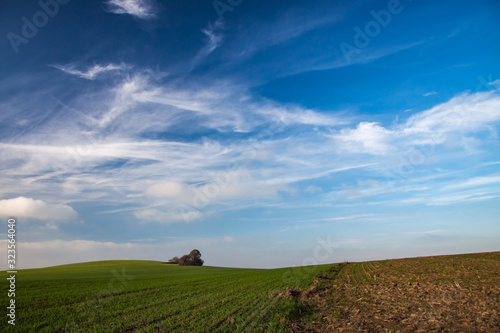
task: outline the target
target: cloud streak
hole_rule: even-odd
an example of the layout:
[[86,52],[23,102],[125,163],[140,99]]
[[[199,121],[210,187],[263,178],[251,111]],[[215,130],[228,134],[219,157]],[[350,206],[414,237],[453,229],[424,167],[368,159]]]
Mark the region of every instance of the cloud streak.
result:
[[221,46],[223,40],[223,36],[222,31],[224,27],[223,21],[218,20],[214,23],[209,25],[205,28],[200,31],[206,36],[205,44],[202,48],[194,58],[191,65],[191,70],[198,66],[202,61],[216,49]]
[[347,151],[364,152],[375,155],[384,155],[390,153],[396,153],[402,149],[409,149],[413,146],[422,145],[440,145],[444,143],[453,141],[457,144],[464,144],[468,135],[472,136],[479,131],[489,131],[489,125],[500,122],[500,96],[497,91],[491,92],[466,93],[459,95],[430,109],[414,114],[403,124],[397,124],[391,127],[387,128],[376,122],[360,122],[356,128],[345,128],[329,136],[337,143],[339,147]]
[[111,13],[120,14],[127,14],[144,20],[151,19],[155,17],[153,10],[152,2],[149,0],[109,0],[105,2],[108,7],[108,9]]
[[[323,113],[300,107],[287,105],[252,97],[241,87],[219,82],[210,87],[161,85],[141,74],[136,74],[103,90],[75,99],[64,115],[68,119],[51,119],[13,142],[0,142],[0,151],[8,168],[4,170],[0,193],[3,197],[45,195],[56,201],[61,192],[70,201],[95,201],[129,204],[131,215],[140,220],[170,223],[202,220],[229,205],[236,209],[258,204],[255,200],[264,199],[271,203],[305,188],[308,195],[325,205],[333,200],[340,204],[347,200],[359,200],[393,191],[411,193],[404,184],[394,189],[387,188],[384,181],[358,182],[339,191],[321,191],[309,181],[332,178],[331,186],[341,187],[345,185],[336,181],[342,173],[359,173],[363,170],[364,177],[384,178],[384,173],[397,165],[400,154],[425,143],[440,147],[457,138],[454,150],[469,149],[459,142],[470,136],[482,141],[482,133],[500,120],[500,99],[496,91],[462,95],[411,116],[403,123],[385,127],[382,123],[363,121],[352,127],[354,117],[346,112]],[[177,128],[193,133],[203,133],[208,129],[216,131],[219,135],[196,140],[155,138]],[[98,108],[86,105],[88,99],[95,100]],[[20,193],[9,192],[15,182]],[[470,184],[484,185],[478,178]],[[422,185],[423,191],[430,191],[433,187]],[[425,164],[434,161],[427,157]],[[236,135],[240,138],[226,140]],[[411,178],[404,183],[411,184]]]
[[88,68],[86,71],[77,70],[74,65],[53,65],[53,67],[58,69],[66,73],[85,79],[90,80],[94,80],[98,78],[103,76],[107,73],[125,70],[128,66],[124,64],[112,64],[100,65],[98,64]]

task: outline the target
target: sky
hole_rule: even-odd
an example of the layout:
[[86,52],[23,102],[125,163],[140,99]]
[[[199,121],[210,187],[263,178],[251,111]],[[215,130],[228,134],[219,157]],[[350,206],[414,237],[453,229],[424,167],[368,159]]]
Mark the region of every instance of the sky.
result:
[[[7,218],[16,218],[17,268],[30,268],[96,260],[119,259],[167,260],[199,248],[206,265],[264,268],[500,250],[500,2],[491,0],[457,1],[391,0],[387,1],[131,0],[5,0],[0,3],[0,213],[7,236]],[[2,237],[0,249],[7,253],[7,237]]]

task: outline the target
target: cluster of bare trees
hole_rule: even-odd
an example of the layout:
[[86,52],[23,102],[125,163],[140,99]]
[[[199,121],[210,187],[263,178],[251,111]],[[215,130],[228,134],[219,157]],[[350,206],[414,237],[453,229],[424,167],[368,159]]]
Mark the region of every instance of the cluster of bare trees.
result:
[[166,263],[171,264],[177,264],[183,266],[202,266],[204,262],[201,258],[201,253],[199,250],[195,249],[188,254],[184,255],[180,258],[176,256],[171,259]]

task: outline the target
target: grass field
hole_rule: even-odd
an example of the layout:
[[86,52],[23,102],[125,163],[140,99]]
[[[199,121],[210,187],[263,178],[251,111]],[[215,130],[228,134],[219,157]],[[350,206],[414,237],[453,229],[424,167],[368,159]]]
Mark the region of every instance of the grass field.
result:
[[[25,332],[276,332],[304,331],[319,332],[500,332],[500,252],[415,258],[265,270],[210,267],[183,267],[151,261],[103,261],[18,271],[16,285],[16,327],[8,326],[5,319],[2,325],[2,331]],[[7,294],[7,283],[3,283],[3,295]]]
[[[38,269],[22,270],[18,272],[16,286],[16,327],[9,325],[9,331],[28,332],[127,332],[182,331],[187,332],[222,331],[279,331],[285,329],[287,320],[299,314],[302,309],[297,301],[280,297],[280,292],[288,288],[303,288],[308,286],[316,275],[329,269],[332,265],[265,270],[209,267],[184,267],[152,261],[102,261]],[[7,324],[5,319],[2,324],[4,330]],[[5,282],[3,294],[7,294]]]

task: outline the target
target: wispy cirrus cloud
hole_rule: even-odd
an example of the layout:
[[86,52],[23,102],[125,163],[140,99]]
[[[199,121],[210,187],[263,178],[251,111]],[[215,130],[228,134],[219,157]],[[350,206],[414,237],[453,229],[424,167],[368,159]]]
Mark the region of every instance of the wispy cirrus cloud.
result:
[[[269,203],[278,202],[284,196],[293,197],[299,188],[307,188],[308,196],[317,200],[316,204],[325,205],[380,195],[389,192],[380,179],[402,152],[425,141],[442,146],[450,138],[476,135],[499,120],[499,98],[496,92],[460,95],[434,107],[415,114],[401,124],[385,125],[381,123],[363,121],[352,127],[354,117],[346,111],[319,112],[298,106],[292,106],[251,96],[243,87],[225,82],[214,82],[209,86],[160,83],[149,78],[140,73],[111,83],[107,88],[77,96],[59,117],[53,116],[16,140],[0,143],[0,149],[6,164],[10,166],[1,182],[1,196],[12,196],[8,189],[15,185],[22,196],[43,194],[55,198],[62,192],[69,201],[99,201],[115,204],[129,204],[128,214],[145,221],[156,221],[168,223],[198,221],[225,207],[236,209],[256,205],[256,201],[263,198]],[[372,181],[358,182],[334,194],[341,173],[361,174]],[[391,191],[411,194],[415,186],[410,179]],[[320,190],[309,181],[329,179],[330,189]],[[193,140],[188,133],[208,133],[218,133]],[[171,138],[168,133],[182,129],[187,135]],[[202,193],[208,200],[202,205],[193,204]],[[425,193],[434,189],[424,184],[418,188]],[[186,209],[180,210],[178,205],[185,205]],[[466,149],[457,145],[456,149]]]
[[431,199],[425,200],[426,205],[433,206],[439,206],[450,205],[460,203],[465,203],[482,201],[494,199],[500,197],[500,194],[492,192],[471,192],[467,193],[458,193],[452,194],[445,196],[436,197]]
[[467,135],[475,136],[478,131],[489,132],[489,125],[500,122],[500,96],[497,90],[492,92],[465,93],[452,98],[448,101],[413,115],[404,123],[386,127],[376,122],[360,122],[356,128],[344,128],[328,136],[336,142],[340,148],[350,151],[357,152],[362,151],[374,155],[384,155],[390,153],[394,153],[413,146],[425,144],[438,145],[457,139],[456,143],[461,144],[467,140]]
[[164,223],[191,222],[199,219],[204,216],[201,212],[197,211],[176,212],[173,208],[171,212],[167,212],[157,209],[141,209],[134,212],[134,216],[142,221],[151,221]]
[[220,46],[222,41],[222,35],[217,33],[217,30],[222,28],[224,24],[220,21],[216,21],[213,25],[210,25],[206,28],[202,30],[203,34],[207,36],[207,42],[206,49],[203,53],[209,54],[215,50],[216,48]]
[[205,44],[198,53],[193,59],[191,65],[191,70],[192,70],[209,55],[216,49],[221,46],[223,39],[223,35],[222,31],[224,27],[224,21],[218,20],[213,23],[209,23],[207,27],[200,31],[205,35],[206,39],[204,42]]
[[128,14],[144,20],[154,18],[155,14],[153,10],[152,0],[109,0],[105,2],[108,7],[109,11],[116,14]]
[[476,177],[468,179],[468,180],[452,184],[446,187],[448,189],[453,189],[469,187],[473,187],[487,185],[500,183],[500,176],[483,176],[481,177]]
[[[233,45],[232,51],[235,56],[244,57],[250,56],[257,52],[270,47],[287,43],[294,39],[323,26],[335,23],[343,19],[343,14],[341,11],[333,13],[317,12],[314,8],[304,11],[304,8],[294,8],[268,21],[253,25],[248,29],[242,31]],[[267,36],[264,38],[260,37]]]
[[97,64],[88,68],[87,70],[78,70],[75,65],[52,65],[52,67],[56,68],[66,73],[77,76],[84,79],[90,80],[94,80],[102,76],[107,73],[111,72],[122,71],[129,67],[124,64],[113,64],[109,63],[111,64],[101,65]]

